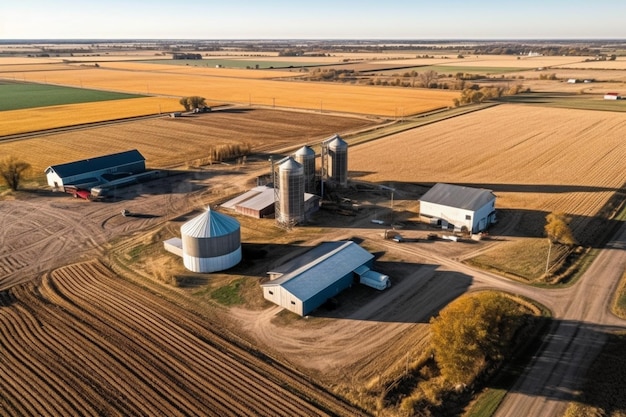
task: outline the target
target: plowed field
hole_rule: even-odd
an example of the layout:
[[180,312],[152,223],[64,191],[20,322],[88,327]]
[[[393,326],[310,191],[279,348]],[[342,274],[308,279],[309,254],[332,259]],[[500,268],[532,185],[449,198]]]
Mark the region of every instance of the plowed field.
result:
[[277,416],[360,415],[359,411],[312,386],[305,379],[267,358],[261,359],[213,334],[194,316],[116,278],[99,262],[88,262],[61,268],[45,275],[40,283],[17,286],[0,294],[0,341],[2,348],[0,359],[1,390],[0,415],[86,415],[243,416]]
[[339,117],[325,114],[302,112],[291,112],[261,109],[238,108],[216,111],[205,114],[175,118],[166,117],[90,128],[37,136],[31,139],[9,142],[0,142],[0,154],[16,156],[32,165],[32,174],[41,175],[48,166],[136,148],[146,157],[147,165],[152,168],[162,168],[208,157],[212,146],[249,144],[253,153],[295,146],[322,140],[336,133],[340,134],[374,125],[379,122],[371,119],[351,117]]

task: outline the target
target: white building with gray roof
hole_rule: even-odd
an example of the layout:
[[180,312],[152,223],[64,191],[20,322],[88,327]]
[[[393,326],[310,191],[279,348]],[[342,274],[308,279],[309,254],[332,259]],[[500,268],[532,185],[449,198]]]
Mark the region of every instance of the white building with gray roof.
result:
[[465,226],[470,233],[477,233],[483,231],[496,222],[495,202],[496,197],[491,190],[475,188],[443,183],[436,183],[420,200],[420,217],[430,219],[431,224],[439,224],[444,228],[452,228],[459,231]]

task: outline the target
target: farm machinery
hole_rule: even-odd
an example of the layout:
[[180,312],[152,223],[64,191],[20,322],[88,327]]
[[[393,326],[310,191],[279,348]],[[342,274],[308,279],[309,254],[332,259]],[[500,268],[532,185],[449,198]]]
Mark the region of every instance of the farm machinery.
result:
[[64,186],[64,192],[73,195],[74,198],[80,198],[85,200],[92,201],[96,199],[92,194],[91,191],[86,189],[77,187],[72,185],[67,185],[69,186]]

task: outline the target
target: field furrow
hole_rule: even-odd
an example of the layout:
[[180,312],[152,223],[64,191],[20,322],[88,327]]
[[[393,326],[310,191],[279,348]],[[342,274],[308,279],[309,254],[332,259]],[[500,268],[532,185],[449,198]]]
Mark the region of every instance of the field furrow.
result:
[[[0,410],[25,410],[31,414],[53,415],[79,413],[85,415],[119,414],[130,415],[200,415],[263,416],[286,415],[321,416],[329,413],[302,398],[316,398],[332,410],[352,410],[329,396],[312,393],[307,385],[269,365],[235,348],[231,349],[188,314],[138,288],[113,278],[108,270],[96,261],[60,268],[44,276],[40,284],[24,284],[3,292],[0,313],[0,343],[13,353],[2,358],[2,370],[9,378],[0,386],[8,397]],[[295,387],[286,390],[283,385],[292,379]],[[261,374],[250,367],[257,361]],[[31,389],[28,395],[20,393],[27,385]],[[353,410],[344,414],[360,414]]]
[[[131,338],[145,341],[146,346],[157,346],[164,340],[168,340],[168,344],[161,347],[165,354],[184,366],[185,377],[192,380],[194,389],[206,389],[206,376],[200,370],[208,371],[212,370],[214,374],[213,379],[219,379],[222,387],[227,387],[233,390],[239,389],[242,405],[268,401],[279,405],[284,399],[272,387],[254,382],[257,378],[251,378],[245,367],[233,360],[233,358],[216,350],[207,351],[199,348],[192,342],[195,337],[176,323],[165,319],[157,311],[143,307],[138,309],[133,302],[140,295],[133,292],[117,293],[117,290],[123,290],[111,280],[104,279],[105,275],[98,271],[94,264],[84,264],[86,271],[69,270],[71,276],[64,276],[64,289],[72,292],[68,297],[74,300],[75,304],[86,310],[95,305],[103,316],[103,320],[114,320],[118,317],[125,317],[124,324],[118,321],[117,330]],[[241,386],[240,381],[250,379],[252,383]],[[216,372],[228,365],[228,372]],[[288,411],[289,414],[299,412],[297,408]],[[285,411],[290,409],[290,403],[285,403]],[[95,275],[103,278],[98,280],[92,280]],[[114,298],[104,295],[117,294]],[[136,323],[143,323],[139,328]],[[193,373],[189,370],[199,370]],[[89,314],[96,314],[94,310]]]

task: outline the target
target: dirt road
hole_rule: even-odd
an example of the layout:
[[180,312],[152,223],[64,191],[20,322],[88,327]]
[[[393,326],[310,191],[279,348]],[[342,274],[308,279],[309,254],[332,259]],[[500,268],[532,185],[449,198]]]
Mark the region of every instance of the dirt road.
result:
[[[573,287],[558,292],[553,300],[544,300],[545,304],[553,309],[556,320],[547,337],[541,350],[533,360],[525,373],[505,398],[495,415],[496,417],[521,416],[557,416],[562,415],[569,401],[575,399],[578,389],[583,381],[585,371],[598,353],[606,339],[607,332],[617,328],[626,330],[626,322],[612,315],[609,310],[616,286],[626,267],[626,226],[623,225],[620,231],[601,253],[579,281]],[[535,290],[532,295],[536,298],[539,293],[552,293],[545,290]]]

